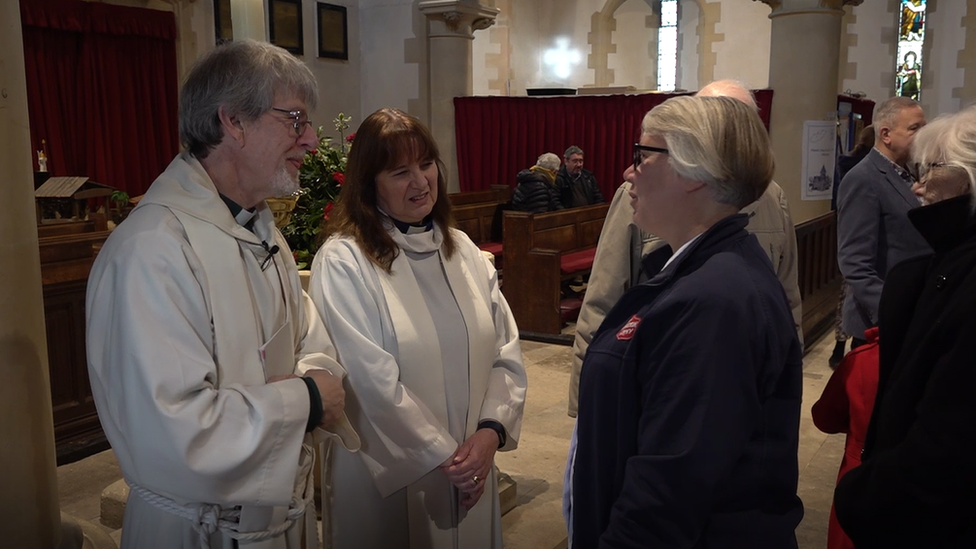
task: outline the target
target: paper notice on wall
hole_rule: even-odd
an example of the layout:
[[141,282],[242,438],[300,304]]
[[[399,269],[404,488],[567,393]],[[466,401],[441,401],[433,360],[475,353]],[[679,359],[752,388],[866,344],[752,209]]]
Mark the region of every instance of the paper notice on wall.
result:
[[832,121],[805,121],[803,129],[803,152],[801,180],[801,200],[831,200],[835,171],[836,123]]

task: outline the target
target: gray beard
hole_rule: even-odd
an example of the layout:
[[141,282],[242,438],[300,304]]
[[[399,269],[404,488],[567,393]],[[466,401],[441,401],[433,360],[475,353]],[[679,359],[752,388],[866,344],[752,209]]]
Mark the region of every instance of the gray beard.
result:
[[300,189],[298,176],[292,177],[286,168],[282,167],[276,171],[271,181],[271,188],[274,197],[284,197],[292,195]]

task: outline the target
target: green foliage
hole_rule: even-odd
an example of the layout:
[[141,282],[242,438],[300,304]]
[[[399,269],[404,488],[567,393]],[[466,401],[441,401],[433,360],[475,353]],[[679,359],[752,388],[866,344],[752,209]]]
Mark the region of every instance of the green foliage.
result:
[[125,206],[129,203],[130,197],[126,191],[117,190],[110,193],[109,200],[115,204],[119,209]]
[[344,178],[348,152],[355,134],[345,137],[344,132],[348,129],[351,118],[341,113],[332,121],[340,137],[338,142],[334,142],[332,137],[323,135],[323,126],[316,129],[319,144],[317,149],[307,152],[299,173],[300,190],[298,200],[288,225],[281,230],[293,252],[299,269],[308,268],[311,264],[318,244],[317,239],[324,219],[327,219],[339,194]]

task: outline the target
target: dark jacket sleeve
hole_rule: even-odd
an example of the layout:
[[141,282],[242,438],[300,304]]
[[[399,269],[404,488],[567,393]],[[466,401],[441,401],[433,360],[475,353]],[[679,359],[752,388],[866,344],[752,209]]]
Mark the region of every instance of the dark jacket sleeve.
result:
[[[939,536],[976,516],[976,469],[972,461],[976,451],[976,437],[973,433],[976,416],[976,370],[973,366],[974,346],[970,337],[957,337],[952,345],[934,365],[922,397],[915,409],[915,419],[905,439],[895,447],[872,454],[862,465],[851,470],[839,481],[835,494],[836,515],[842,527],[859,549],[895,547],[928,547],[951,546],[938,543]],[[976,334],[976,316],[959,327],[958,334]]]
[[589,181],[591,189],[591,193],[590,200],[591,204],[601,204],[605,202],[605,200],[600,190],[599,186],[592,173],[589,173],[588,181]]
[[867,171],[859,169],[850,172],[842,183],[838,196],[838,264],[854,300],[868,313],[872,324],[876,326],[878,319],[878,308],[883,284],[882,273],[878,273],[878,261],[879,237],[881,233],[881,209],[876,182],[860,178]]
[[692,548],[703,532],[712,511],[710,497],[740,457],[761,414],[754,366],[762,362],[752,349],[746,326],[755,326],[753,321],[746,321],[741,308],[730,299],[707,299],[676,303],[661,313],[669,325],[642,325],[637,335],[648,341],[639,355],[640,371],[637,390],[641,391],[641,408],[636,455],[627,461],[621,491],[612,509],[608,526],[600,539],[599,548],[630,549],[651,547]]

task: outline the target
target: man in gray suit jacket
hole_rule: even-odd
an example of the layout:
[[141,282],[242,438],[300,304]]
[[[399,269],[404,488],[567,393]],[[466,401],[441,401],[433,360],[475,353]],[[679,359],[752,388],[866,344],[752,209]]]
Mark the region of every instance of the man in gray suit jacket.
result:
[[882,103],[876,110],[873,122],[876,132],[875,146],[864,159],[848,172],[841,183],[837,203],[838,237],[838,264],[848,286],[843,309],[843,328],[853,337],[852,348],[864,343],[864,330],[878,324],[878,306],[885,277],[890,269],[899,262],[930,252],[929,246],[908,220],[907,212],[920,204],[910,189],[914,181],[907,167],[912,140],[916,131],[926,124],[925,113],[916,101],[903,97],[893,97]]

